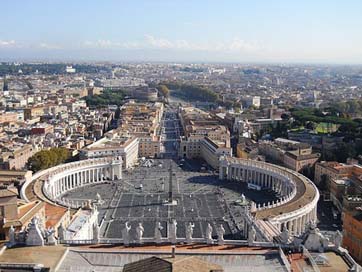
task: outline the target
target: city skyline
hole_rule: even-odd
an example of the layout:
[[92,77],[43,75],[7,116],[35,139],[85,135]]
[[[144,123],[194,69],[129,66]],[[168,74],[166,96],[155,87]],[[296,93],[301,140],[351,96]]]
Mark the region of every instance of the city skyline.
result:
[[303,3],[290,3],[284,0],[270,2],[266,1],[242,2],[232,0],[221,3],[214,1],[121,1],[107,1],[101,5],[95,1],[65,1],[57,2],[35,1],[7,1],[2,4],[3,14],[2,27],[0,31],[0,60],[95,61],[152,61],[207,62],[311,63],[362,64],[362,37],[357,34],[362,25],[362,20],[359,15],[362,5],[360,1],[348,1],[348,4],[336,1],[303,1]]

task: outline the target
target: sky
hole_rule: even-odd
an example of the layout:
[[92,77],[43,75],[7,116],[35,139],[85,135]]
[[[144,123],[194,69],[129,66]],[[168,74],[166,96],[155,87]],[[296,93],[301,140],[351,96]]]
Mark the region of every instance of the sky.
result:
[[362,0],[191,0],[22,0],[1,0],[0,5],[0,60],[108,61],[159,61],[182,62],[230,62],[325,63],[362,64]]

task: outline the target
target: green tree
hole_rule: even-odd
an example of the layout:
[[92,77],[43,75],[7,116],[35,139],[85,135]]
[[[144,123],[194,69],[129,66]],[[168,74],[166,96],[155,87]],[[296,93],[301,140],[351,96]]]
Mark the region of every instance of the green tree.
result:
[[121,90],[117,90],[105,89],[102,94],[87,97],[85,98],[86,100],[87,106],[93,106],[98,107],[96,106],[116,105],[120,105],[124,102],[125,92]]
[[70,154],[68,150],[65,148],[61,147],[59,148],[52,148],[48,150],[42,150],[36,153],[31,157],[29,158],[28,163],[28,168],[34,172],[52,167],[59,164],[63,163],[70,158]]
[[166,85],[162,84],[163,85],[159,85],[157,88],[159,91],[163,96],[163,97],[168,98],[170,93],[170,91],[168,87]]

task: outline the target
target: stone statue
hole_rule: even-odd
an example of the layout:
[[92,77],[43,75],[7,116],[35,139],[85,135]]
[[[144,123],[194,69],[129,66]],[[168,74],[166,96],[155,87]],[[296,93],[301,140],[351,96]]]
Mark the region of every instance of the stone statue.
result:
[[244,194],[242,192],[241,197],[241,202],[243,205],[246,201],[246,198]]
[[206,240],[207,244],[211,244],[213,243],[212,234],[213,229],[210,223],[208,223],[206,230]]
[[47,240],[47,244],[50,245],[56,245],[57,243],[56,239],[55,238],[55,230],[53,228],[49,228],[46,233],[48,234],[46,234]]
[[322,252],[327,248],[329,243],[329,239],[325,237],[324,236],[317,227],[312,228],[312,224],[310,228],[307,232],[306,237],[306,238],[304,242],[304,245],[308,250],[313,251],[317,251]]
[[33,217],[27,231],[28,234],[26,240],[26,245],[31,246],[44,246],[44,238],[38,224],[38,219],[35,217]]
[[222,224],[221,224],[219,228],[217,233],[218,237],[218,243],[219,245],[223,245],[224,243],[224,237],[223,237],[225,233],[225,230]]
[[287,227],[284,227],[283,230],[280,235],[281,241],[284,244],[288,244],[290,235],[289,236],[289,231]]
[[252,246],[256,238],[256,232],[254,226],[250,226],[248,234],[248,242],[249,246]]
[[97,193],[96,196],[96,203],[102,205],[104,202],[101,197],[99,193]]
[[11,247],[15,245],[16,244],[15,235],[15,230],[12,224],[11,227],[9,229],[9,246]]
[[61,241],[65,240],[65,230],[63,224],[61,223],[58,229],[58,237],[59,241]]
[[158,222],[156,223],[155,232],[155,242],[157,243],[161,243],[162,238],[162,234],[161,231],[163,228],[160,222]]
[[100,230],[99,226],[96,221],[95,223],[94,221],[93,228],[93,239],[95,243],[98,243],[99,242]]
[[169,226],[169,239],[171,243],[175,244],[177,241],[177,223],[175,219],[173,219],[171,224]]
[[317,226],[315,221],[313,220],[309,222],[309,229],[312,230],[316,229]]
[[338,230],[337,230],[334,236],[334,244],[336,249],[337,249],[341,246],[342,242],[342,237],[343,239],[341,232]]
[[257,210],[256,203],[252,201],[251,202],[250,211],[253,212],[255,212]]
[[128,246],[130,242],[130,238],[129,233],[131,229],[131,225],[130,227],[129,222],[126,222],[125,225],[124,229],[122,229],[122,236],[124,245]]
[[143,233],[144,235],[144,228],[141,222],[140,222],[136,228],[136,240],[138,243],[142,243]]
[[190,222],[189,223],[187,226],[186,231],[186,239],[187,243],[192,243],[193,237],[192,239],[193,234],[193,230],[195,226],[195,224]]

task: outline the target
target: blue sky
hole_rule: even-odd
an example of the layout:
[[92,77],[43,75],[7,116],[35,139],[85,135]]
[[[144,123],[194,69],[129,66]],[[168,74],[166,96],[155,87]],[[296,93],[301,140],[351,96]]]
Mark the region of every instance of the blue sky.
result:
[[195,61],[226,62],[305,62],[338,63],[362,63],[362,0],[356,0],[299,0],[217,0],[121,0],[115,1],[71,0],[2,0],[1,4],[0,59],[104,60],[125,61],[133,60],[158,61],[180,61],[191,62]]

